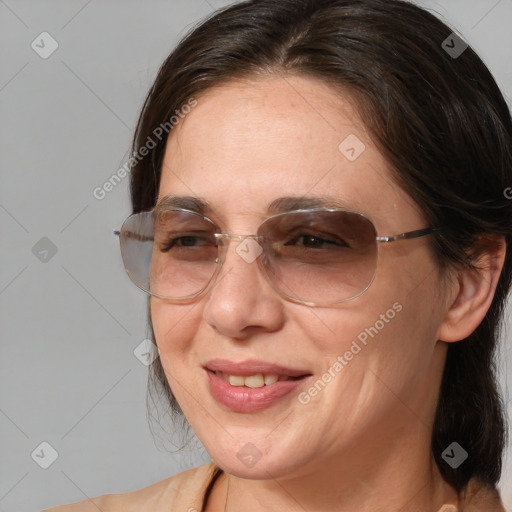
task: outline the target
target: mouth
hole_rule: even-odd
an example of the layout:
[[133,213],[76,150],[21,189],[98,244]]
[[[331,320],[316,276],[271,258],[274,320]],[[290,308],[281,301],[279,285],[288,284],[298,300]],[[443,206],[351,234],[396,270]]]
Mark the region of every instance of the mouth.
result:
[[209,389],[212,396],[220,405],[234,412],[255,412],[269,407],[304,385],[313,375],[306,370],[288,368],[278,365],[261,361],[247,361],[240,364],[225,360],[215,360],[207,363],[205,367],[209,382]]
[[274,373],[268,373],[264,374],[260,373],[245,376],[229,374],[219,371],[212,372],[232,386],[240,387],[259,388],[266,386],[270,386],[278,382],[299,380],[309,375],[296,376],[280,375]]

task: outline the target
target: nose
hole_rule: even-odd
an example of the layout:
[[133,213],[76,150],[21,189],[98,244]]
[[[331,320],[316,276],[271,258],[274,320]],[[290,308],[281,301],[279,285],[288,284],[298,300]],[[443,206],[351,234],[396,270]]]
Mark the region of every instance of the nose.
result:
[[261,254],[262,248],[254,238],[246,237],[229,237],[229,241],[223,240],[225,254],[223,263],[220,272],[208,293],[203,313],[204,321],[220,334],[231,338],[246,339],[251,333],[260,332],[270,332],[278,330],[282,326],[284,319],[284,307],[283,300],[268,283],[259,266],[257,261]]

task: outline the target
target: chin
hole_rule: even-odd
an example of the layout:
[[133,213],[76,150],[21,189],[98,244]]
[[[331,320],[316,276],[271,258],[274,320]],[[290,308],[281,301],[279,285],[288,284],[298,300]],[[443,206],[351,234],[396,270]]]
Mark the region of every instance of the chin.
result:
[[255,480],[265,480],[284,477],[290,474],[294,469],[303,465],[297,458],[296,451],[282,451],[279,443],[273,446],[269,438],[265,439],[267,433],[258,440],[251,441],[248,435],[246,441],[242,442],[238,439],[233,438],[227,445],[218,440],[212,450],[205,445],[209,454],[216,464],[225,472],[240,478]]
[[248,462],[247,459],[243,462],[236,457],[234,459],[232,456],[228,459],[224,458],[214,458],[215,463],[226,473],[230,474],[239,478],[254,480],[265,480],[282,477],[288,474],[292,470],[287,463],[271,460],[267,457],[263,457],[256,461],[252,461]]

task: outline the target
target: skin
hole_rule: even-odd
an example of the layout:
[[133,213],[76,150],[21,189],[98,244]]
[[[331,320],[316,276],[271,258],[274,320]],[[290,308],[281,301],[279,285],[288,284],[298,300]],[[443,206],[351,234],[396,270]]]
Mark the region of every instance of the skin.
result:
[[[456,493],[441,477],[430,452],[430,438],[448,342],[461,340],[476,328],[490,305],[504,257],[504,247],[489,255],[487,269],[477,272],[462,270],[445,280],[436,267],[426,237],[381,245],[377,274],[370,288],[356,299],[334,306],[313,308],[284,300],[268,284],[255,263],[248,264],[235,252],[237,241],[231,241],[224,265],[213,289],[193,303],[176,305],[152,297],[151,312],[156,341],[169,384],[191,426],[211,456],[225,472],[216,482],[205,510],[365,511],[436,511],[445,503],[457,503]],[[388,165],[373,143],[349,97],[313,78],[272,76],[228,82],[206,92],[189,115],[174,128],[167,143],[158,200],[167,194],[202,197],[214,207],[208,216],[228,233],[254,234],[266,216],[269,203],[280,196],[328,196],[345,202],[348,208],[364,213],[373,221],[380,236],[427,227],[415,202],[393,182]],[[216,356],[238,361],[256,358],[311,372],[315,382],[351,344],[360,332],[372,325],[397,301],[403,307],[310,403],[301,405],[295,392],[257,413],[235,413],[218,404],[210,394],[204,364]],[[356,134],[367,148],[353,163],[337,147],[349,134]],[[259,461],[250,469],[239,460],[236,453],[249,441],[262,453]]]

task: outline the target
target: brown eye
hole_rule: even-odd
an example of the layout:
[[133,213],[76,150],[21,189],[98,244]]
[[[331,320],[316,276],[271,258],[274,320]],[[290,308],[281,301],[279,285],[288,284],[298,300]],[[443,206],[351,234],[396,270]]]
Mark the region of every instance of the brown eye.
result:
[[307,234],[302,234],[294,237],[284,244],[285,246],[292,245],[296,245],[312,249],[334,249],[338,247],[349,247],[345,242],[341,240],[329,239],[323,235]]
[[177,234],[169,235],[166,239],[166,241],[161,250],[163,252],[167,252],[174,248],[179,249],[198,249],[207,247],[216,246],[215,240],[210,237],[199,236],[197,235]]

